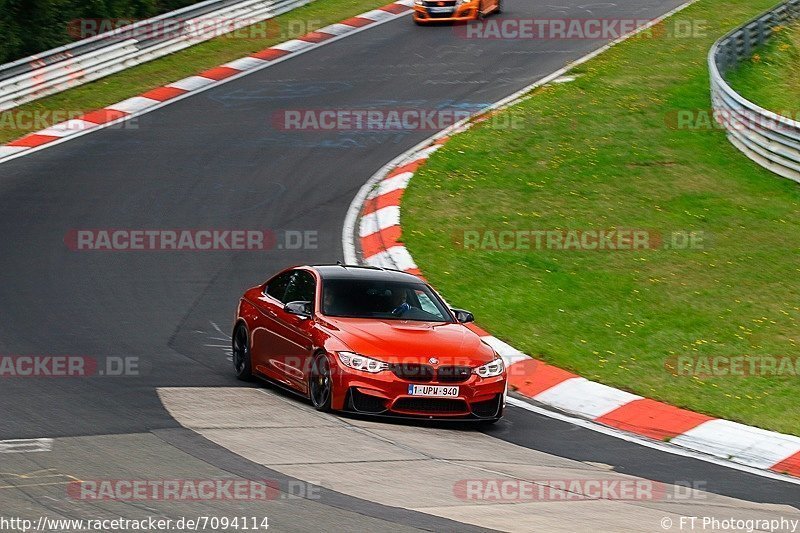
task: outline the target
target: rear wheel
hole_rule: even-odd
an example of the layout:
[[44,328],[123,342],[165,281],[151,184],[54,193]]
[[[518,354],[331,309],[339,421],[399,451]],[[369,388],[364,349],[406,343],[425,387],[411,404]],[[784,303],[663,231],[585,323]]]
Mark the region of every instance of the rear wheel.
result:
[[331,403],[333,388],[330,363],[325,353],[320,353],[315,356],[313,361],[309,378],[309,396],[315,408],[320,411],[327,412],[331,410]]
[[243,381],[248,381],[252,380],[251,356],[247,330],[243,324],[239,324],[236,329],[232,338],[232,361],[236,377]]

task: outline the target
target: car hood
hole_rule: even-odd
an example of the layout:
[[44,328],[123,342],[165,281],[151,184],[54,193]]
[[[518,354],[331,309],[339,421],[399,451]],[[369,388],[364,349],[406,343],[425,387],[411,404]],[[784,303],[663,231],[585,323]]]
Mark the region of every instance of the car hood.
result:
[[431,357],[438,359],[440,364],[479,366],[492,360],[496,357],[493,350],[481,341],[479,336],[460,323],[442,323],[396,320],[386,320],[325,317],[328,331],[355,352],[363,355],[375,357],[390,363],[427,363]]

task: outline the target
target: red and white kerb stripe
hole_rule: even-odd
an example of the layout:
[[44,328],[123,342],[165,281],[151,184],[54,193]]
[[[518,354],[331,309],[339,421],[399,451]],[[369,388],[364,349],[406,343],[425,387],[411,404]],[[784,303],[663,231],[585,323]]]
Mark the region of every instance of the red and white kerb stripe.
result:
[[[599,423],[660,441],[666,440],[679,446],[754,467],[800,477],[800,437],[765,430],[707,416],[659,402],[591,381],[556,367],[531,358],[477,326],[470,324],[470,328],[503,357],[509,370],[509,384],[516,392],[542,403]],[[401,241],[400,211],[402,194],[416,171],[449,137],[443,137],[403,160],[377,183],[364,202],[358,225],[358,232],[363,261],[369,265],[398,269],[420,276],[420,270]]]

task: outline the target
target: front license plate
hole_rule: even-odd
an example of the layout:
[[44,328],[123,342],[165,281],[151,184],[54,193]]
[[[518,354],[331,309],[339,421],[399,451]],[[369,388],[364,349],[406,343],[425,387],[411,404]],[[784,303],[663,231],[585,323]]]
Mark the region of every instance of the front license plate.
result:
[[439,386],[417,385],[408,385],[408,395],[419,396],[444,397],[457,397],[459,394],[459,386]]
[[432,13],[452,13],[456,10],[455,9],[451,7],[432,7],[428,10]]

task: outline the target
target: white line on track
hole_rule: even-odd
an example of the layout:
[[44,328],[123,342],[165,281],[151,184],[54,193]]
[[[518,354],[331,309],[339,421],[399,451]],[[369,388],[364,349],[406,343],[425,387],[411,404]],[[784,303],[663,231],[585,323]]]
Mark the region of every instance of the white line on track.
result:
[[222,330],[219,326],[219,325],[212,321],[210,321],[211,324],[214,329],[221,334],[225,336],[225,339],[221,339],[224,340],[230,340],[230,336]]
[[48,452],[52,451],[52,447],[53,439],[49,438],[40,438],[38,439],[17,439],[0,441],[0,453],[20,453],[43,452]]

